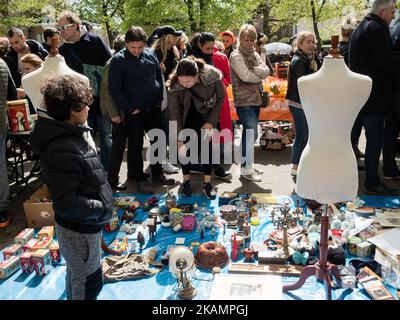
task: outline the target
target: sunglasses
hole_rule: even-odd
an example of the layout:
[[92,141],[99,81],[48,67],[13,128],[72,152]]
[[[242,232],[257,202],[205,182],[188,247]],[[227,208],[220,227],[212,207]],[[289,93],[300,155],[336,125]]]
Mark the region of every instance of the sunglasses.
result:
[[68,29],[69,28],[75,24],[73,23],[69,24],[63,25],[62,26],[58,26],[57,29],[59,31],[64,31]]

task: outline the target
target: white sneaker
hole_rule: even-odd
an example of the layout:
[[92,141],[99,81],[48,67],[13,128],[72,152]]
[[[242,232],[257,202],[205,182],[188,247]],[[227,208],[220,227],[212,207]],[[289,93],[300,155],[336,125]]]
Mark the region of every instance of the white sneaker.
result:
[[293,176],[297,176],[297,169],[293,169],[292,167],[291,171],[291,175]]
[[170,173],[168,174],[177,173],[179,170],[179,168],[173,165],[169,162],[168,162],[164,164],[162,164],[162,169],[164,173]]
[[258,169],[254,167],[253,166],[253,170],[257,175],[261,175],[265,173],[264,172],[262,169]]
[[259,175],[254,171],[253,171],[249,174],[243,174],[242,172],[241,177],[250,181],[257,182],[261,182],[262,180],[261,176]]

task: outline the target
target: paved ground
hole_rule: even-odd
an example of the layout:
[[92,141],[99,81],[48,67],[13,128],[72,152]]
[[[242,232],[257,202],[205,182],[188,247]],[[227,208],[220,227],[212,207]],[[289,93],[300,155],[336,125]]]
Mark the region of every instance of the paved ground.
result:
[[[243,193],[272,192],[277,195],[283,195],[293,193],[295,184],[290,174],[291,167],[290,163],[291,145],[285,149],[280,151],[270,150],[262,150],[257,147],[255,151],[256,167],[264,170],[263,181],[259,183],[253,183],[246,180],[239,179],[240,175],[240,170],[239,165],[233,164],[230,169],[233,176],[232,182],[228,183],[214,179],[214,183],[218,189],[218,194],[228,191],[233,191]],[[13,198],[10,203],[10,210],[13,214],[11,224],[6,228],[0,230],[0,250],[12,242],[16,234],[21,230],[26,227],[24,212],[22,204],[31,194],[33,190],[27,189],[19,192],[20,186],[12,186],[11,191]],[[202,180],[200,175],[193,175],[192,182],[194,193],[202,193]],[[138,193],[137,187],[135,182],[130,180],[126,182],[128,188],[127,193]],[[124,183],[126,179],[127,167],[125,159],[122,165],[120,179]],[[364,173],[360,171],[359,178],[359,195],[364,193],[363,187]],[[34,190],[40,186],[41,180],[31,180],[30,187]],[[388,186],[400,188],[400,181],[395,182],[388,182]],[[365,137],[362,136],[360,142],[360,149],[364,151],[365,145]],[[159,186],[154,190],[158,193],[164,193],[167,188]],[[180,173],[169,176],[181,182],[182,177]],[[177,193],[179,185],[177,184],[172,190]]]

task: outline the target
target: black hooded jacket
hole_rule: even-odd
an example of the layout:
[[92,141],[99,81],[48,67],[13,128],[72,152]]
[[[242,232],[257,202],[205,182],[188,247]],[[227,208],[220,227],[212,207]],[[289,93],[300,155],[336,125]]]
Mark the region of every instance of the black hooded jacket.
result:
[[44,180],[47,184],[52,197],[56,223],[71,230],[82,233],[96,233],[100,231],[103,224],[111,218],[113,203],[112,191],[108,183],[100,160],[94,149],[88,144],[83,135],[89,128],[82,126],[69,124],[49,118],[39,117],[35,124],[34,130],[31,137],[31,143],[34,154],[40,155],[40,159]]

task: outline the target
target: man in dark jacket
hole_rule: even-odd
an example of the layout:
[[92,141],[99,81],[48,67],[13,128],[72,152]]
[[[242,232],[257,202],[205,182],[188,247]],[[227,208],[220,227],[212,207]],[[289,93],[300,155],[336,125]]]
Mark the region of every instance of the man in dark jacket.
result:
[[[163,96],[162,77],[159,63],[155,53],[151,49],[146,47],[147,36],[142,28],[132,26],[125,35],[126,48],[114,55],[110,63],[109,76],[109,92],[116,104],[124,113],[128,135],[128,152],[131,156],[127,158],[134,160],[132,176],[127,178],[136,178],[140,191],[144,193],[154,193],[152,186],[147,181],[147,176],[143,171],[143,160],[142,156],[144,133],[152,129],[161,128],[161,104]],[[172,185],[176,182],[172,179],[167,179],[162,172],[161,163],[151,164],[152,177],[154,182],[158,182],[165,185]]]
[[111,120],[101,114],[99,98],[100,94],[100,86],[105,63],[112,57],[111,52],[100,37],[88,32],[77,15],[68,11],[61,13],[58,19],[58,28],[61,36],[65,41],[59,50],[60,54],[64,57],[67,64],[71,69],[88,77],[93,90],[93,95],[94,99],[90,109],[88,121],[89,126],[93,129],[92,134],[94,139],[97,131],[100,137],[100,155],[102,163],[106,171],[108,170],[112,144],[111,131]]
[[399,135],[400,121],[400,19],[398,19],[389,30],[392,38],[394,48],[395,66],[394,70],[395,72],[394,105],[393,111],[385,117],[384,139],[383,148],[383,178],[389,180],[400,178],[400,171],[396,162],[396,141]]
[[367,102],[360,112],[360,117],[362,124],[365,129],[366,140],[365,165],[366,176],[365,185],[366,193],[386,196],[395,195],[399,192],[395,189],[391,189],[381,182],[378,173],[379,158],[381,153],[383,140],[384,124],[384,117],[393,111],[394,67],[393,47],[389,31],[389,25],[394,17],[395,9],[395,0],[375,0],[372,5],[371,12],[365,16],[363,20],[353,33],[350,39],[349,54],[349,64],[352,71],[369,76],[373,81],[372,92]]
[[8,66],[10,70],[12,77],[17,88],[21,87],[22,66],[21,59],[24,55],[30,53],[35,54],[44,60],[48,53],[39,42],[31,39],[26,39],[25,35],[21,29],[13,27],[8,32],[8,37],[11,47],[10,51],[6,55],[4,59]]
[[56,230],[61,253],[65,259],[67,265],[66,284],[67,299],[79,300],[83,299],[94,300],[100,292],[103,284],[101,264],[101,231],[103,226],[111,217],[113,205],[112,193],[97,153],[84,137],[84,133],[90,129],[84,125],[88,116],[88,106],[92,101],[91,91],[85,80],[80,77],[65,75],[54,77],[47,82],[42,90],[44,97],[44,103],[48,116],[41,115],[37,121],[31,139],[32,151],[39,156],[44,180],[47,184],[52,197],[55,214]]

